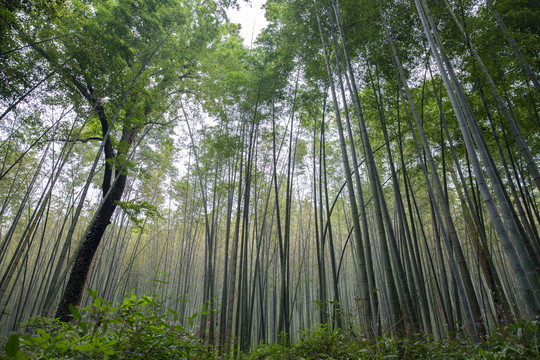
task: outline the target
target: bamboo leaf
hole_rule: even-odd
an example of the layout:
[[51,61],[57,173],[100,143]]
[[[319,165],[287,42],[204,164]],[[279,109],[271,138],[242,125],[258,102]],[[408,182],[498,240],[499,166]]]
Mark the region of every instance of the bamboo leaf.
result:
[[12,334],[6,343],[5,348],[6,355],[9,357],[15,357],[19,351],[19,335],[17,334]]

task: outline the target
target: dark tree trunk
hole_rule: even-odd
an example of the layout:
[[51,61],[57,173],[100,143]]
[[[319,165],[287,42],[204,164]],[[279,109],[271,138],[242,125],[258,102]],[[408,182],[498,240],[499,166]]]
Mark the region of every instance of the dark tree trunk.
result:
[[61,321],[67,322],[71,320],[72,316],[69,309],[69,305],[78,306],[81,301],[84,288],[93,258],[100,243],[114,211],[124,191],[126,183],[127,175],[122,173],[114,184],[110,194],[104,201],[92,223],[91,223],[72,267],[67,285],[63,294],[55,315]]
[[[69,309],[69,305],[77,306],[80,304],[92,261],[102,239],[107,227],[111,222],[111,218],[122,196],[125,189],[127,178],[127,171],[124,166],[127,165],[127,157],[134,140],[140,129],[138,126],[134,126],[124,125],[121,138],[120,143],[126,145],[121,147],[122,151],[117,151],[117,157],[126,159],[125,163],[114,171],[115,179],[111,179],[113,174],[112,169],[106,169],[102,185],[103,199],[85,234],[71,269],[69,279],[56,312],[55,317],[62,321],[67,322],[73,318]],[[108,164],[114,158],[110,148],[105,153],[105,163]],[[103,134],[108,134],[107,122],[103,120],[102,125]],[[108,137],[105,139],[107,147],[111,140]]]

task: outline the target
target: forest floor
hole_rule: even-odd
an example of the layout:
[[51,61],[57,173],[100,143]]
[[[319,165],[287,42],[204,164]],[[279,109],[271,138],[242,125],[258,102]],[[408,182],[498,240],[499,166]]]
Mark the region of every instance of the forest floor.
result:
[[[421,335],[399,338],[388,336],[369,341],[363,337],[361,331],[352,327],[345,329],[333,329],[329,326],[320,324],[301,332],[295,344],[261,344],[253,346],[249,351],[224,351],[207,344],[200,338],[189,333],[178,321],[178,315],[172,308],[164,311],[160,303],[153,298],[145,296],[138,297],[134,294],[115,305],[96,297],[92,305],[80,310],[72,308],[73,322],[63,323],[56,319],[33,317],[21,324],[19,333],[14,333],[8,338],[0,339],[3,350],[0,354],[0,359],[392,359],[540,359],[540,324],[534,321],[521,321],[508,326],[499,326],[477,343],[463,337],[461,332],[450,338],[437,340]],[[192,328],[202,314],[196,314],[184,320],[184,325]]]

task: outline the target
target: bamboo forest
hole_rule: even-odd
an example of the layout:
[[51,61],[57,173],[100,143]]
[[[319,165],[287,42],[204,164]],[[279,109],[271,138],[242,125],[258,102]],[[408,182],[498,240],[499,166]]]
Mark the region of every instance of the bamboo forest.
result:
[[[533,0],[272,0],[252,5],[244,0],[1,0],[0,19],[0,359],[540,359],[540,2]],[[246,6],[260,6],[265,28],[246,41],[241,25],[230,20],[230,12]]]

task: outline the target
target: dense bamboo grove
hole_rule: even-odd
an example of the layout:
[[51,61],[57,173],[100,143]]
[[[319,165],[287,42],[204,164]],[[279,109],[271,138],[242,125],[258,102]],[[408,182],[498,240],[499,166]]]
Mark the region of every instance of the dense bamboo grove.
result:
[[336,328],[354,328],[368,340],[388,333],[401,337],[417,334],[441,338],[460,334],[476,341],[499,326],[540,317],[540,174],[538,166],[540,156],[539,5],[533,1],[500,0],[496,1],[271,0],[266,3],[267,25],[251,49],[243,46],[236,25],[228,22],[225,10],[232,2],[178,0],[156,1],[111,0],[87,1],[13,2],[2,14],[0,150],[0,294],[2,335],[15,331],[24,320],[35,315],[71,320],[70,306],[85,306],[92,288],[105,300],[115,302],[131,293],[152,295],[177,314],[186,327],[192,315],[198,314],[189,330],[225,350],[238,346],[242,351],[259,342],[295,342],[300,331],[321,322]]

